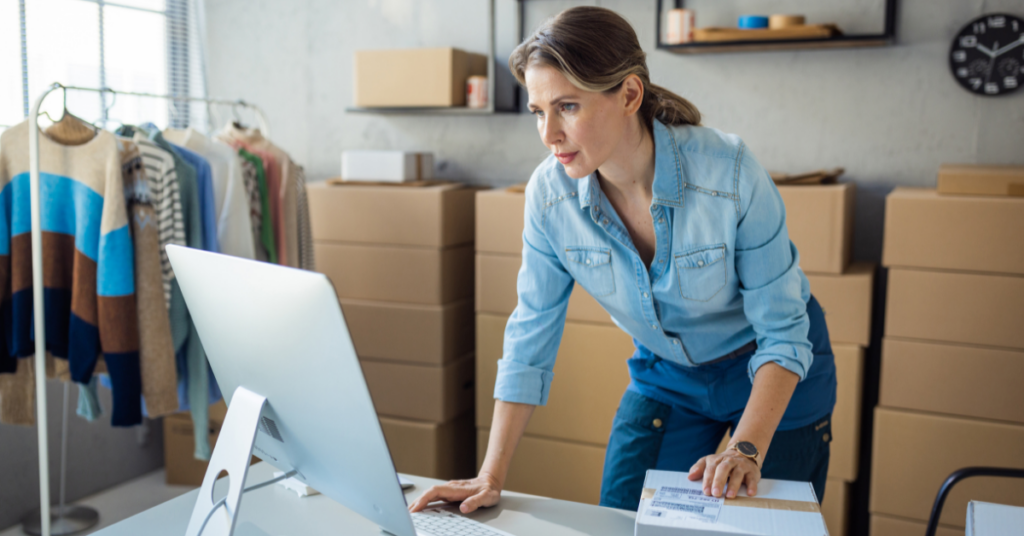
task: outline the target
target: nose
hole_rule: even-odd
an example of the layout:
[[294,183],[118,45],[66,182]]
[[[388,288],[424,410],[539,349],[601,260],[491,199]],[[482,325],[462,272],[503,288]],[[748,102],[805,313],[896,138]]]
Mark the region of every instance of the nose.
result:
[[564,134],[561,129],[560,121],[555,117],[551,117],[549,114],[541,118],[538,128],[543,142],[548,148],[553,148],[564,141]]

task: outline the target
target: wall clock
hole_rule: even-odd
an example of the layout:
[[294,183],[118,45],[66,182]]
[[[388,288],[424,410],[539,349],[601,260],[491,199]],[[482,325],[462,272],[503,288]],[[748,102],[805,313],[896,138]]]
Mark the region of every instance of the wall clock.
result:
[[1006,14],[996,13],[979,17],[963,27],[953,41],[949,55],[950,68],[954,77],[961,86],[973,93],[984,96],[997,96],[1012,93],[1024,85],[1024,19]]

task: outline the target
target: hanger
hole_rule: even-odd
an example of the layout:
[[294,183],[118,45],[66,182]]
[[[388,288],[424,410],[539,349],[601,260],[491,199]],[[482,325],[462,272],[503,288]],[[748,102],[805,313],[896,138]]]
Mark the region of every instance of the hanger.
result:
[[233,127],[240,129],[245,129],[247,128],[242,122],[238,109],[239,106],[244,106],[248,105],[243,100],[239,99],[238,101],[232,104],[232,112],[235,119],[233,123]]
[[[84,144],[90,141],[97,135],[99,128],[95,125],[77,117],[67,111],[66,100],[66,90],[61,86],[64,92],[63,114],[59,121],[56,121],[50,126],[45,131],[48,136],[55,141],[62,144],[71,146]],[[52,122],[53,120],[45,111],[44,113]]]
[[[109,87],[105,87],[100,90],[101,97],[104,103],[103,113],[100,120],[99,119],[92,124],[97,128],[108,128],[108,123],[112,121],[116,122],[119,125],[123,125],[122,121],[116,119],[112,120],[109,117],[109,113],[115,105],[117,97],[117,92]],[[113,96],[109,104],[106,104],[105,94],[109,92]],[[104,125],[98,125],[102,121]]]

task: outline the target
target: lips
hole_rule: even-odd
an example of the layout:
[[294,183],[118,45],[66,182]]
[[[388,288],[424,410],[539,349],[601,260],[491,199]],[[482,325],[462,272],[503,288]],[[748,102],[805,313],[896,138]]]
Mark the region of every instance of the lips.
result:
[[573,161],[578,154],[578,150],[577,152],[567,153],[555,153],[556,158],[564,165],[566,165]]

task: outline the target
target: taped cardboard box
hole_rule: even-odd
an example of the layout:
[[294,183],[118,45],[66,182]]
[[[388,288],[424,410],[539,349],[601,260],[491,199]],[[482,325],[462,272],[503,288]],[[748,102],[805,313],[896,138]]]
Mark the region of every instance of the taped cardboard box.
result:
[[825,496],[821,504],[821,511],[825,521],[829,536],[845,536],[849,533],[850,513],[850,484],[841,480],[829,478],[826,484]]
[[889,270],[888,297],[886,319],[886,336],[1019,349],[1024,349],[1024,330],[1021,323],[1024,318],[1024,277],[1003,275],[962,273],[895,268]]
[[960,164],[941,164],[938,174],[938,192],[942,194],[1008,196],[1024,196],[1024,166],[1007,166]]
[[[626,361],[634,351],[631,337],[617,327],[567,322],[557,356],[551,388],[547,405],[536,408],[526,430],[531,435],[602,445],[606,444],[611,431],[611,425],[620,400],[630,380]],[[503,337],[507,317],[479,313],[477,320],[477,426],[489,428],[493,416],[494,400],[493,396],[498,362],[502,357]]]
[[[201,486],[208,466],[208,461],[198,460],[194,457],[195,447],[193,423],[189,412],[182,412],[164,417],[164,441],[165,477],[167,485]],[[226,403],[222,400],[210,406],[209,413],[209,441],[211,448],[214,448],[227,411]],[[257,460],[254,456],[251,463]]]
[[944,196],[931,189],[897,188],[887,196],[884,237],[883,264],[890,267],[926,268],[1019,274],[1024,274],[1024,232],[1024,198],[1009,198],[966,196]]
[[[505,485],[506,490],[595,505],[600,503],[600,491],[605,453],[604,447],[525,435],[520,441],[512,460]],[[477,441],[478,467],[482,465],[488,442],[489,428],[479,428]]]
[[341,243],[315,242],[317,269],[331,279],[339,298],[369,300],[427,305],[442,305],[473,298],[473,246],[464,246],[444,249],[389,246],[375,246]]
[[[925,536],[927,526],[926,522],[917,521],[877,514],[872,514],[870,521],[870,536]],[[964,529],[938,525],[935,536],[964,536]]]
[[784,534],[790,536],[819,536],[828,532],[812,485],[806,482],[766,479],[759,481],[757,497],[748,497],[744,487],[734,499],[716,498],[703,495],[701,481],[690,481],[685,472],[647,470],[635,527],[635,536],[718,536],[724,534],[744,535],[767,534]]
[[[517,280],[522,258],[518,256],[484,253],[476,253],[476,312],[501,314],[508,316],[513,312],[518,303],[517,288]],[[566,317],[568,321],[590,322],[615,325],[610,316],[599,303],[578,284],[575,285],[570,297]]]
[[450,107],[466,105],[466,82],[469,76],[487,76],[487,59],[485,55],[476,54],[449,47],[384,50],[358,50],[354,52],[353,69],[354,101],[356,107]]
[[442,423],[434,423],[385,417],[380,417],[381,426],[397,471],[403,473],[445,480],[471,478],[477,474],[474,467],[475,453],[474,429],[472,425],[472,416],[468,414],[454,420]]
[[476,194],[477,211],[476,222],[476,247],[478,252],[502,253],[520,256],[523,248],[522,235],[524,227],[525,197],[524,193],[510,191],[506,189],[481,191]]
[[314,241],[342,242],[367,244],[416,246],[440,248],[468,244],[474,241],[474,212],[476,189],[460,184],[444,184],[420,187],[351,184],[333,185],[322,182],[307,185],[311,229]]
[[475,359],[473,355],[469,355],[443,366],[416,364],[360,358],[363,373],[377,413],[381,415],[434,422],[445,422],[472,410],[474,402],[474,371]]
[[475,336],[473,304],[468,300],[442,305],[418,305],[343,299],[341,305],[346,322],[358,355],[362,357],[435,365],[442,365],[473,352]]
[[834,342],[855,344],[867,347],[870,343],[873,288],[875,265],[870,263],[853,263],[843,275],[807,273],[813,295],[817,298],[825,313],[830,339]]
[[[985,466],[1024,469],[1024,426],[1005,423],[906,411],[879,407],[875,412],[875,419],[870,508],[871,513],[927,521],[936,495],[942,484],[951,473],[964,467]],[[965,480],[954,487],[947,499],[940,522],[963,530],[968,500],[979,500],[1024,507],[1024,487],[1018,479],[977,477]]]
[[855,188],[853,182],[830,185],[783,186],[778,187],[786,208],[787,226],[790,238],[800,252],[800,267],[806,272],[841,274],[849,264],[852,240]]
[[883,342],[880,385],[880,406],[1012,422],[1024,424],[1024,391],[1021,387],[1021,381],[1024,377],[1024,351],[999,349],[957,344],[943,344],[886,337]]

